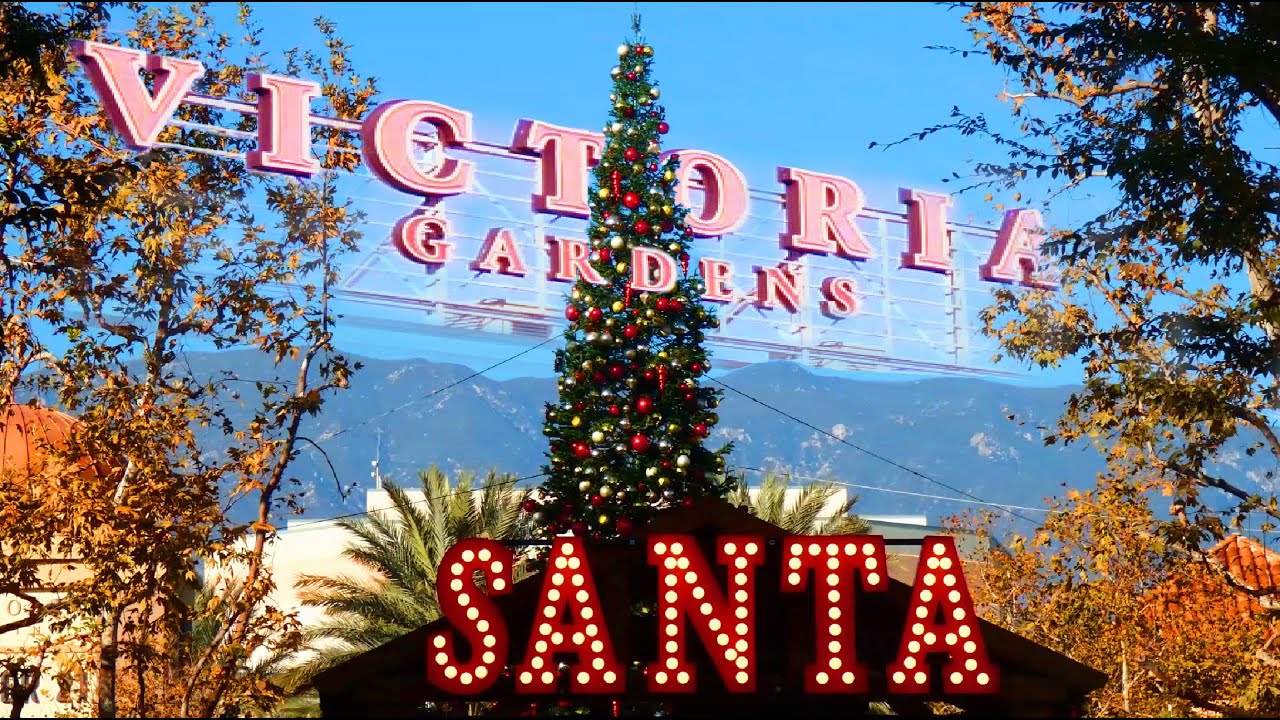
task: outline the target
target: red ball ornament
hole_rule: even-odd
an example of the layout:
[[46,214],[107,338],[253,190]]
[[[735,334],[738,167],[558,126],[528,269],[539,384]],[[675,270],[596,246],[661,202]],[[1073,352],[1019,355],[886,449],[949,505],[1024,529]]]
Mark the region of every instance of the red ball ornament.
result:
[[682,303],[678,299],[674,299],[668,302],[668,309],[670,312],[677,313],[682,311],[684,307]]
[[581,521],[576,521],[571,524],[571,529],[575,535],[580,535],[586,532],[587,528],[585,522]]
[[702,437],[706,437],[709,433],[709,428],[705,424],[700,423],[693,425],[693,430],[695,434]]
[[667,460],[663,460],[660,466],[664,469],[670,469],[672,466],[671,462]]
[[660,122],[657,126],[658,133],[664,134],[669,131],[669,127],[668,123],[664,122]]
[[621,408],[617,405],[613,405],[609,407],[608,411],[610,415],[615,417],[620,416],[621,412]]
[[656,379],[656,374],[652,369],[646,370],[643,374],[643,378],[647,381],[651,382]]
[[632,162],[636,161],[640,156],[639,152],[636,148],[630,147],[632,148],[627,148],[624,152],[624,157],[627,161]]
[[561,528],[559,524],[555,522],[547,524],[547,529],[550,534],[555,535],[559,534],[561,532]]
[[636,399],[636,410],[641,414],[647,414],[651,412],[653,408],[653,403],[651,399],[646,396],[642,396]]
[[530,499],[526,499],[522,504],[522,510],[526,513],[530,513],[534,512],[537,508],[537,503]]
[[661,224],[663,231],[670,232],[674,227],[674,223],[669,220],[664,220]]
[[630,107],[623,108],[623,113],[625,117],[630,118],[634,117],[635,113],[635,109]]
[[691,403],[696,401],[696,394],[692,392],[686,392],[684,396],[685,402]]
[[659,169],[656,163],[652,163],[648,166],[648,170],[651,172],[655,172]]
[[574,453],[579,458],[587,458],[590,454],[590,448],[585,444],[580,442],[574,444]]
[[592,507],[598,507],[604,502],[604,498],[597,494],[590,497],[590,503]]
[[626,325],[623,331],[624,337],[630,339],[635,337],[638,333],[638,327],[634,325]]
[[624,517],[617,520],[615,524],[615,527],[619,535],[626,536],[632,535],[635,531],[635,522],[629,518]]
[[606,381],[607,377],[605,373],[601,371],[597,371],[592,375],[592,379],[597,385],[602,384]]
[[585,409],[585,404],[580,401],[574,404],[574,410],[580,412]]
[[631,192],[627,192],[623,197],[622,201],[624,206],[630,209],[635,209],[640,205],[641,199],[637,193]]
[[694,499],[690,497],[686,497],[681,499],[681,505],[686,508],[692,507],[694,503]]
[[591,307],[588,312],[588,319],[593,322],[600,322],[603,318],[603,312],[600,308],[596,307]]
[[650,231],[651,226],[646,220],[640,219],[635,222],[634,229],[637,234],[644,234]]
[[578,320],[581,315],[580,310],[575,306],[568,306],[565,310],[565,316],[567,320],[574,322]]
[[669,306],[669,301],[664,297],[659,297],[655,302],[655,308],[659,311],[664,312],[668,310]]
[[629,72],[626,76],[629,81],[635,81],[637,77],[637,75],[633,72]]
[[609,367],[608,372],[610,379],[617,381],[622,379],[625,375],[625,368],[620,365],[613,365]]
[[573,374],[574,379],[577,381],[581,381],[585,379],[585,374],[580,371],[575,371]]
[[651,442],[648,437],[642,434],[636,434],[631,439],[630,443],[633,451],[642,453],[649,449]]
[[702,372],[703,368],[702,363],[696,361],[690,364],[689,369],[694,373],[698,373]]
[[598,255],[601,261],[609,261],[611,258],[611,250],[607,248],[603,248],[598,251]]

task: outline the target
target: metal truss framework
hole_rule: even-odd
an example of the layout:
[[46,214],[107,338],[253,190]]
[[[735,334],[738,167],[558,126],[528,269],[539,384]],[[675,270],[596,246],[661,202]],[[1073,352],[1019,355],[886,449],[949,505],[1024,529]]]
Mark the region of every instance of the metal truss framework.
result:
[[[733,234],[696,241],[691,272],[700,256],[732,261],[734,299],[718,308],[722,328],[707,337],[718,365],[725,369],[768,360],[788,360],[819,368],[987,376],[1010,376],[989,364],[995,347],[976,331],[976,311],[989,302],[992,283],[980,279],[978,270],[995,241],[995,228],[950,222],[953,269],[945,274],[899,268],[899,259],[907,248],[907,214],[867,208],[856,221],[875,254],[868,262],[808,254],[789,261],[778,240],[786,225],[782,192],[753,190],[747,218]],[[388,188],[363,168],[343,180],[343,189],[364,214],[365,247],[342,268],[342,281],[334,294],[350,309],[346,322],[442,337],[464,337],[476,340],[545,339],[564,328],[563,309],[569,284],[550,280],[546,237],[585,239],[586,220],[533,212],[531,198],[538,188],[533,156],[518,154],[498,143],[472,142],[450,151],[476,164],[472,192],[443,200],[433,208],[450,222],[451,260],[432,269],[405,258],[389,240],[395,222],[421,208],[420,200]],[[475,271],[470,267],[489,231],[500,228],[510,230],[529,269],[524,278]],[[756,302],[754,267],[785,267],[801,278],[803,302],[796,314],[781,308],[761,308]],[[834,276],[853,278],[857,286],[858,311],[848,318],[831,318],[819,311],[822,279]],[[190,94],[186,102],[254,115],[254,104]],[[429,131],[417,136],[424,167],[439,162],[438,146]],[[237,136],[248,135],[220,127],[175,121],[185,129]],[[356,131],[357,123],[312,115],[312,123]],[[697,212],[701,194],[696,182],[689,196]],[[198,152],[210,151],[183,145],[168,146]]]

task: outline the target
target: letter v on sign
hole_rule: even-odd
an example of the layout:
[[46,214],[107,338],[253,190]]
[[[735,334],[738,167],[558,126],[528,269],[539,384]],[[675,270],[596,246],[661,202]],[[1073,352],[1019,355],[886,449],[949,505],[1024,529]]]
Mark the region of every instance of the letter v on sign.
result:
[[[72,42],[72,52],[82,65],[102,101],[110,122],[126,146],[136,151],[146,151],[156,144],[159,135],[194,84],[205,73],[201,62],[150,55],[141,51],[88,41],[77,40]],[[154,92],[148,90],[139,72],[145,69],[155,75]]]

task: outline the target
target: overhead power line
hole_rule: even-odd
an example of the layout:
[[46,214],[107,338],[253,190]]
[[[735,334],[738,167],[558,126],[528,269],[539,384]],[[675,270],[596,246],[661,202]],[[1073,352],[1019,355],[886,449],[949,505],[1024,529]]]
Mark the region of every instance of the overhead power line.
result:
[[[472,493],[489,489],[509,486],[514,489],[517,484],[524,481],[542,477],[545,473],[540,472],[535,474],[528,475],[512,480],[504,480],[488,484],[482,484],[469,488],[461,489],[435,496],[425,496],[421,499],[412,501],[411,504],[416,505],[443,499],[466,493]],[[368,510],[355,512],[328,518],[300,522],[289,525],[286,529],[290,529],[367,515],[392,509],[393,508],[382,508],[377,510]]]
[[709,377],[710,380],[739,395],[779,414],[797,423],[850,447],[938,486],[959,494],[977,503],[995,507],[1013,516],[1036,525],[1040,524],[1033,519],[998,504],[988,502],[973,494],[931,477],[923,473],[847,440],[746,393],[733,387],[714,377]]
[[539,343],[501,360],[487,367],[437,389],[423,396],[415,398],[384,412],[372,416],[358,423],[344,427],[334,432],[324,434],[317,439],[322,442],[326,441],[368,424],[378,419],[390,415],[427,400],[456,386],[473,379],[546,345],[557,338],[553,335]]

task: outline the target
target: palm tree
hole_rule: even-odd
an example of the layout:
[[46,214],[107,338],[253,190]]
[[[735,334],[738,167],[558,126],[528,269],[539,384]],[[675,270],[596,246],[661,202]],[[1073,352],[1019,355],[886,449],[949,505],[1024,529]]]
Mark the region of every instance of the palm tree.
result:
[[745,508],[761,519],[778,526],[792,534],[810,535],[857,534],[869,532],[871,526],[865,521],[849,512],[858,499],[852,495],[830,516],[822,517],[823,510],[834,496],[841,490],[834,482],[816,482],[802,487],[796,500],[788,506],[787,493],[790,482],[790,474],[767,473],[764,477],[757,496],[752,499],[745,481],[739,481],[736,491],[728,498],[731,504]]
[[[283,670],[276,680],[293,693],[303,691],[318,673],[428,624],[440,616],[436,593],[436,572],[443,554],[459,539],[473,537],[512,539],[530,536],[530,528],[521,507],[525,492],[515,488],[516,476],[490,471],[478,488],[471,473],[460,473],[456,484],[435,466],[419,474],[424,497],[414,500],[406,490],[393,483],[383,483],[393,506],[387,511],[344,520],[337,523],[354,537],[342,554],[370,572],[374,578],[339,576],[304,576],[298,580],[299,596],[305,606],[324,608],[326,620],[304,630],[305,659]],[[517,582],[525,570],[519,562],[515,570]]]

